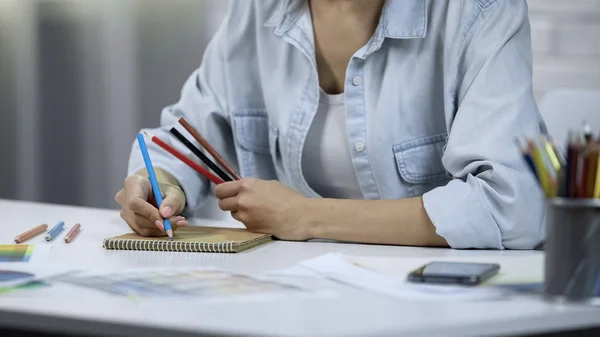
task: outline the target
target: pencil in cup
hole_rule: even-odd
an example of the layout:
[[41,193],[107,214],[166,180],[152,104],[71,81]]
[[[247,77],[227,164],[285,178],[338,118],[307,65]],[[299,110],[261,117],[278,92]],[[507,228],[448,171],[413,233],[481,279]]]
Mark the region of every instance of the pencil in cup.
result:
[[588,150],[586,157],[586,168],[583,187],[582,189],[584,198],[592,198],[594,194],[597,174],[597,170],[599,161],[599,149],[595,147]]
[[195,140],[221,165],[235,180],[240,180],[241,178],[240,176],[226,160],[205,140],[195,128],[193,128],[182,116],[178,121]]
[[64,239],[65,244],[66,243],[70,243],[80,231],[81,225],[78,223],[73,226],[73,227],[67,234]]
[[557,183],[555,178],[556,174],[553,177],[545,160],[544,154],[532,139],[527,141],[529,152],[533,161],[538,178],[538,180],[544,192],[547,197],[551,197],[556,196],[556,191]]
[[516,147],[517,146],[520,151],[523,158],[530,170],[536,179],[538,179],[538,175],[532,158],[531,155],[528,150],[523,147],[519,139],[517,137],[515,140]]
[[209,171],[192,160],[184,155],[174,148],[169,145],[156,136],[152,135],[148,133],[144,132],[144,134],[152,140],[152,141],[175,157],[180,160],[193,169],[211,181],[216,184],[220,184],[224,182],[221,178],[213,174]]
[[[138,133],[137,138],[138,142],[149,177],[149,178],[156,202],[158,209],[163,202],[162,195],[158,181],[156,177],[154,169],[148,152],[144,137],[141,133]],[[165,232],[166,232],[168,236],[170,241],[173,241],[173,231],[171,226],[170,219],[164,218],[163,220]]]
[[14,238],[14,242],[18,244],[30,239],[31,238],[44,232],[47,230],[47,224],[42,224],[40,225],[35,227],[18,235]]
[[232,178],[230,177],[214,163],[195,146],[184,136],[174,127],[170,129],[170,133],[172,134],[185,146],[201,160],[220,177],[225,181],[232,181]]

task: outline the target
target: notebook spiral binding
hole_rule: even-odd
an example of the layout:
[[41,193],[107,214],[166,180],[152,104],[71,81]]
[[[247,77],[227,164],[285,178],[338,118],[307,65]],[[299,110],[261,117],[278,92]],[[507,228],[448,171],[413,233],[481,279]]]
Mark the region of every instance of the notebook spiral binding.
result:
[[166,241],[144,240],[120,239],[105,239],[103,242],[103,247],[107,249],[120,250],[131,250],[154,251],[201,252],[228,253],[234,253],[234,242],[211,243],[207,242],[188,242]]

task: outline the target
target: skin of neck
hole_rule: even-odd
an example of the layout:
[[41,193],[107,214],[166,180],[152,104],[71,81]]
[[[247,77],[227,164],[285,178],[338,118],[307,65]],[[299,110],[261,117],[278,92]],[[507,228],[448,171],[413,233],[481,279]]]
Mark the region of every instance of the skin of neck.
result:
[[378,22],[383,8],[385,4],[385,0],[309,0],[311,8],[314,14],[333,15],[337,17],[359,17],[367,22],[370,26],[376,26]]

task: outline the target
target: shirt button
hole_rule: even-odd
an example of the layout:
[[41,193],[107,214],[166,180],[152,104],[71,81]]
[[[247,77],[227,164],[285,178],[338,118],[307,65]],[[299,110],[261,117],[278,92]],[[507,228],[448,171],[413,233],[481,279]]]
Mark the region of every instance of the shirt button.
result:
[[353,76],[352,83],[355,86],[361,85],[360,84],[362,80],[360,76],[355,76],[354,78]]
[[354,147],[357,152],[363,152],[365,148],[365,147],[364,143],[360,142],[356,142]]

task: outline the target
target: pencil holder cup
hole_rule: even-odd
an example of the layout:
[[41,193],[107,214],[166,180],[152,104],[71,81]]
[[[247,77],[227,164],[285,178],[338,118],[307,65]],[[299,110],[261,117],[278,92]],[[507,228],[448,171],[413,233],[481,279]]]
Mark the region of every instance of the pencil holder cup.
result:
[[545,256],[545,278],[544,287],[546,298],[554,300],[561,300],[578,301],[587,300],[600,295],[600,200],[588,199],[553,198],[547,200]]

